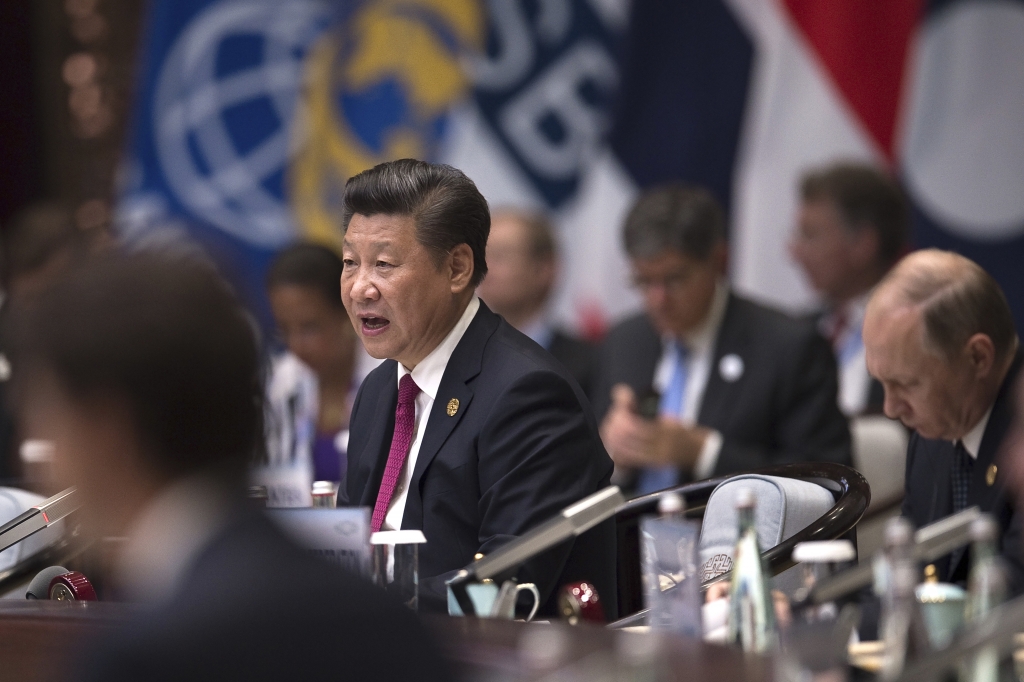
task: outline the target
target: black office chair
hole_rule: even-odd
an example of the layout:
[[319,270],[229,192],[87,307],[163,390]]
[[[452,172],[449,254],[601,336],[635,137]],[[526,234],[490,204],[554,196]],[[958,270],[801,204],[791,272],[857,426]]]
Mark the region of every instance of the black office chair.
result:
[[[829,490],[835,499],[835,505],[814,522],[779,544],[762,553],[772,577],[796,565],[791,556],[793,549],[799,542],[847,538],[856,544],[855,527],[870,503],[870,488],[864,477],[853,468],[833,463],[796,463],[767,468],[747,473],[799,479],[813,482]],[[665,490],[633,499],[616,516],[618,588],[618,601],[620,620],[643,609],[642,585],[641,581],[639,521],[644,516],[657,513],[658,500]],[[708,499],[716,487],[734,476],[730,475],[687,484],[673,489],[686,500],[687,517],[702,518]],[[726,572],[703,583],[704,590],[713,583],[730,579],[730,573]]]

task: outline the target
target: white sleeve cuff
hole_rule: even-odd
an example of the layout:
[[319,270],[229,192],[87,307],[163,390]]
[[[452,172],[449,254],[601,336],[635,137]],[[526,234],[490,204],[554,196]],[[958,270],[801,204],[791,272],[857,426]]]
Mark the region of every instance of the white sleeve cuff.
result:
[[710,478],[714,471],[723,443],[723,437],[721,433],[716,430],[711,430],[706,439],[694,466],[693,471],[694,478],[698,480],[703,479]]

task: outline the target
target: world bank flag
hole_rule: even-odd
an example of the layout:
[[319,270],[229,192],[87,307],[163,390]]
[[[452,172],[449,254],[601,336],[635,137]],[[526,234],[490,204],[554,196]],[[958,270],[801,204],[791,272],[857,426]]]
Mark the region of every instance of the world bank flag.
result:
[[596,326],[623,307],[625,271],[614,234],[634,189],[604,143],[620,78],[615,43],[629,17],[621,0],[363,0],[152,0],[149,7],[132,130],[121,180],[118,222],[125,240],[198,245],[215,258],[268,329],[271,321],[262,288],[265,270],[276,249],[299,237],[340,245],[341,195],[347,178],[384,160],[407,157],[452,163],[473,178],[491,204],[538,207],[555,213],[566,259],[555,315],[577,326]]
[[315,0],[155,0],[149,4],[132,130],[120,179],[118,225],[126,241],[197,246],[214,258],[268,328],[269,313],[263,292],[264,271],[277,249],[300,236],[335,245],[340,244],[340,196],[347,177],[387,159],[408,156],[434,159],[450,107],[469,90],[459,56],[482,45],[483,17],[475,0],[346,3]]

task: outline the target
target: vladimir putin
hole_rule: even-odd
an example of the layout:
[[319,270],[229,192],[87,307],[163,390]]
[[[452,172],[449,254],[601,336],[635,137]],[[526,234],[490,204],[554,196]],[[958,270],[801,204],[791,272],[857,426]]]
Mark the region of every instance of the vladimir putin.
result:
[[[920,527],[973,505],[994,516],[1002,528],[1000,547],[1010,571],[1010,591],[1017,595],[1024,586],[1024,563],[1021,556],[1021,518],[1004,484],[1007,473],[999,470],[996,457],[1012,419],[1012,385],[1020,372],[1021,355],[1012,316],[1004,295],[994,280],[980,266],[955,253],[924,249],[907,256],[880,284],[868,303],[863,329],[868,371],[885,387],[884,414],[900,421],[913,431],[908,448],[902,513]],[[968,569],[967,553],[960,550],[936,562],[939,580],[964,584]]]

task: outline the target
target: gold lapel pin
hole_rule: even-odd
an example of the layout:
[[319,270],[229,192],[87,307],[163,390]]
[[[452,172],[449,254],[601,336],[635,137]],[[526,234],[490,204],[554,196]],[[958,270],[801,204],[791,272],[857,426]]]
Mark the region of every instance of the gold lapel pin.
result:
[[447,404],[446,409],[448,416],[452,417],[456,415],[460,404],[459,400],[456,398],[452,398]]
[[988,467],[986,474],[986,482],[988,486],[993,486],[998,472],[997,465],[993,464]]

